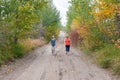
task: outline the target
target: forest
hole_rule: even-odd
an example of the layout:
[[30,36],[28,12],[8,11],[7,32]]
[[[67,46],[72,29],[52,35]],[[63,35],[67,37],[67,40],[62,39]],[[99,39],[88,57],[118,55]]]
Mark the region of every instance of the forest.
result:
[[47,41],[48,43],[50,39],[53,34],[57,37],[59,33],[60,27],[61,26],[59,12],[53,4],[51,0],[14,0],[0,0],[0,65],[3,64],[7,63],[9,61],[13,61],[17,58],[21,58],[22,57],[27,53],[33,49],[46,43]]
[[119,74],[120,72],[120,1],[118,0],[72,0],[68,3],[70,3],[69,11],[67,13],[68,18],[67,27],[67,31],[70,32],[73,43],[76,38],[77,42],[73,45],[80,44],[76,46],[78,46],[84,51],[88,54],[90,54],[94,56],[96,60],[96,62],[104,68],[111,68],[114,72]]

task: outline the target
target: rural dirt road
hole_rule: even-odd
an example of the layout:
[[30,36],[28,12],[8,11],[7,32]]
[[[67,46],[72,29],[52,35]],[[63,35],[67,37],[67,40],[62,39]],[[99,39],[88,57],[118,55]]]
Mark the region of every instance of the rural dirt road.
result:
[[51,53],[51,47],[49,44],[42,47],[38,48],[31,52],[30,52],[28,56],[26,56],[22,59],[18,60],[14,63],[11,63],[11,64],[7,66],[8,65],[3,65],[0,71],[0,80],[118,80],[113,76],[106,70],[105,70],[94,64],[94,61],[89,57],[79,50],[74,48],[71,48],[71,52],[67,55],[65,55],[65,51],[63,43],[64,35],[64,34],[62,31],[59,37],[59,39],[57,42],[56,51],[57,55],[55,56],[54,57]]

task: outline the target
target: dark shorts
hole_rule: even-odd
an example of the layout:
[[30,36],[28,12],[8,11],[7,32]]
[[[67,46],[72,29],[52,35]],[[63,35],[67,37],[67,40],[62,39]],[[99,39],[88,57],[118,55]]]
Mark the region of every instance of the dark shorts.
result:
[[70,51],[70,46],[66,45],[65,48],[66,46],[66,51],[70,52],[68,51]]

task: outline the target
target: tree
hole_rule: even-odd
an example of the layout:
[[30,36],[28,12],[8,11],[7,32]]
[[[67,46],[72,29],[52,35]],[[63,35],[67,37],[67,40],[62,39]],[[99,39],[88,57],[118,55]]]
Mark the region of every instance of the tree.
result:
[[[67,26],[68,26],[70,30],[76,29],[76,30],[79,34],[79,36],[83,38],[84,41],[82,41],[86,43],[83,43],[88,45],[86,46],[101,46],[102,43],[111,43],[111,39],[117,39],[115,40],[119,39],[119,36],[115,37],[115,33],[119,33],[119,26],[118,28],[119,22],[119,5],[120,5],[118,0],[80,0],[82,1],[78,0],[71,0],[71,5],[68,12],[68,22]],[[100,43],[97,45],[95,44]],[[85,35],[88,34],[90,35]]]
[[60,29],[61,24],[60,23],[60,16],[59,12],[52,3],[50,4],[49,4],[45,7],[43,12],[42,15],[42,20],[41,21],[43,27],[44,27],[43,31],[44,29],[44,33],[45,35],[44,36],[47,40],[48,42],[53,34],[54,35],[57,37]]
[[6,0],[2,2],[2,19],[5,19],[1,21],[8,22],[9,26],[10,34],[12,35],[10,35],[13,39],[14,43],[17,43],[19,38],[23,37],[22,38],[26,36],[26,34],[30,33],[33,28],[32,29],[32,25],[40,21],[40,11],[45,4],[45,1],[44,0],[42,1],[37,0],[35,1],[30,0],[26,1],[22,0]]
[[0,29],[0,44],[1,42],[0,49],[0,53],[10,53],[11,51],[12,44],[11,43],[15,44],[16,46],[18,43],[19,39],[23,39],[28,38],[30,33],[31,33],[31,31],[35,30],[34,26],[33,25],[39,22],[40,22],[41,18],[40,19],[41,15],[40,13],[41,13],[44,6],[46,6],[47,2],[43,0],[0,0],[0,26],[1,24]]

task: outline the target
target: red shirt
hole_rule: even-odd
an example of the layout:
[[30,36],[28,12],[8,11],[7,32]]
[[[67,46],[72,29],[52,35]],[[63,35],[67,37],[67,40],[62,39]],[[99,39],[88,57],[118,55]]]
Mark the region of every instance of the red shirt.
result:
[[70,39],[68,38],[66,39],[65,40],[65,44],[66,46],[70,46]]

